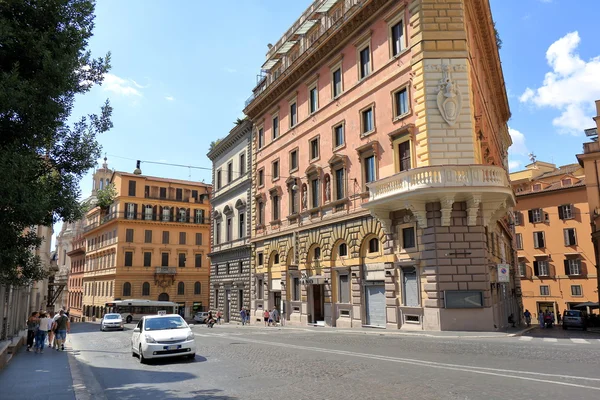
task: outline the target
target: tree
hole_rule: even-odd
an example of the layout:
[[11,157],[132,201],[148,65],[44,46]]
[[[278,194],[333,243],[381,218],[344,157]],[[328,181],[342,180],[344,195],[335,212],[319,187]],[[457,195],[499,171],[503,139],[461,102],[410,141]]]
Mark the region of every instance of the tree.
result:
[[98,190],[96,196],[97,200],[95,205],[99,207],[104,210],[108,209],[113,203],[117,195],[117,192],[114,184],[111,183],[104,188]]
[[209,152],[213,150],[221,141],[223,139],[218,139],[214,141],[211,141],[210,145],[209,146]]
[[87,49],[94,25],[95,2],[91,0],[2,0],[0,6],[0,170],[3,181],[0,187],[0,283],[26,285],[45,276],[45,269],[32,251],[40,246],[43,239],[37,236],[33,227],[40,225],[50,226],[61,219],[70,222],[81,218],[83,207],[78,200],[80,194],[79,181],[99,158],[101,148],[95,136],[110,129],[112,109],[107,100],[101,107],[99,113],[82,117],[72,124],[67,123],[74,107],[75,96],[88,92],[94,84],[101,84],[105,73],[110,69],[110,54],[94,60]]

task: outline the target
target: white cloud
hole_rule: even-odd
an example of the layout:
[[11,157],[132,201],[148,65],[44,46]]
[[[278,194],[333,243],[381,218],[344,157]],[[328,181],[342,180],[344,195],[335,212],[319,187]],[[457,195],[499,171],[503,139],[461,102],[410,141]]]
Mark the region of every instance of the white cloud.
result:
[[515,129],[509,127],[509,133],[513,142],[509,149],[509,155],[522,156],[527,156],[529,151],[528,150],[525,141],[525,135],[519,131]]
[[148,88],[150,85],[151,84],[143,85],[142,85],[136,82],[135,80],[131,79],[131,81],[137,88],[142,89]]
[[584,62],[576,51],[581,40],[578,32],[571,32],[550,45],[546,53],[547,61],[552,70],[546,73],[542,86],[536,89],[527,88],[520,97],[520,101],[524,103],[530,103],[538,107],[544,107],[553,108],[561,112],[560,116],[553,119],[552,123],[562,133],[581,134],[584,129],[590,127],[593,123],[592,119],[594,107],[594,101],[600,97],[600,55]]
[[168,101],[175,101],[175,98],[172,96],[167,96],[164,98]]
[[509,170],[513,171],[514,170],[518,170],[521,166],[521,161],[516,160],[512,160],[510,161],[509,162]]
[[131,85],[133,81],[124,79],[112,74],[108,73],[104,75],[104,80],[102,86],[104,90],[120,95],[125,96],[135,96],[142,97],[142,93]]

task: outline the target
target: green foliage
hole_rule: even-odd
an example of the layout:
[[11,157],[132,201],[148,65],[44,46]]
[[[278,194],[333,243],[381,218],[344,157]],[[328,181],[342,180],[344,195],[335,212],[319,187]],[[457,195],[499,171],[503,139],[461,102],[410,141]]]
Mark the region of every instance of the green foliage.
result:
[[221,141],[223,139],[219,139],[215,141],[211,141],[210,145],[209,146],[209,152],[213,150]]
[[40,225],[50,226],[59,220],[74,221],[83,216],[83,207],[78,200],[80,194],[79,181],[100,156],[100,147],[95,136],[113,127],[110,118],[112,111],[108,101],[101,106],[99,113],[82,117],[72,124],[68,123],[76,96],[88,92],[94,84],[101,84],[105,73],[110,69],[110,53],[102,58],[92,59],[87,47],[93,28],[95,2],[91,0],[1,0],[0,7],[0,175],[4,179],[0,188],[0,282],[17,285],[28,284],[44,276],[45,272],[40,260],[32,254],[32,250],[40,246],[42,240],[30,228]]
[[108,209],[113,203],[117,195],[116,187],[112,183],[101,189],[98,190],[96,195],[97,199],[96,205],[102,209]]
[[241,125],[244,121],[244,119],[237,118],[234,124],[238,126]]
[[498,30],[497,30],[495,21],[494,20],[493,25],[494,31],[496,43],[499,51],[502,47],[502,45],[503,43],[500,37]]

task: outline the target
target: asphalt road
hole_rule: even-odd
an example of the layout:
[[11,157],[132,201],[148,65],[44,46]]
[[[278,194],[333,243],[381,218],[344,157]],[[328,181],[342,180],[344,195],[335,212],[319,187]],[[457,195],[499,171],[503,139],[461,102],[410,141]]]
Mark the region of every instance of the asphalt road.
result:
[[[100,332],[97,324],[76,324],[70,337],[72,375],[82,388],[78,400],[86,398],[97,399],[284,399],[288,400],[327,399],[461,399],[600,399],[600,335],[571,331],[532,332],[522,337],[466,338],[439,338],[382,334],[377,331],[370,332],[344,333],[314,329],[283,329],[258,326],[242,327],[222,325],[212,329],[195,325],[198,348],[196,359],[192,361],[178,359],[158,361],[143,366],[130,353],[131,324],[125,332]],[[561,335],[557,338],[547,337],[552,334]],[[573,332],[575,342],[568,335]]]

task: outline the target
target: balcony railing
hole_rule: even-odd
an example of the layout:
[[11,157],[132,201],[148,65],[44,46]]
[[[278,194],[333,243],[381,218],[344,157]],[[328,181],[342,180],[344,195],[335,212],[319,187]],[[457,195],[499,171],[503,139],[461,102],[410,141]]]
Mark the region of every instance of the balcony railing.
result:
[[168,214],[149,213],[141,212],[136,213],[132,212],[113,212],[104,216],[98,221],[93,222],[84,227],[84,233],[115,219],[126,220],[140,220],[145,221],[181,223],[202,225],[203,224],[210,224],[210,220],[206,216],[202,217],[198,217],[194,215],[188,215],[188,213],[184,216],[175,212],[171,212]]
[[177,267],[169,267],[159,266],[161,267],[156,267],[155,272],[155,274],[160,275],[176,275],[177,273]]
[[367,184],[370,194],[369,201],[376,201],[391,196],[425,189],[471,187],[505,188],[510,186],[507,173],[502,167],[479,165],[460,165],[456,166],[440,166],[424,167],[408,170]]

